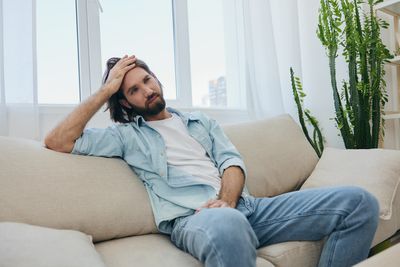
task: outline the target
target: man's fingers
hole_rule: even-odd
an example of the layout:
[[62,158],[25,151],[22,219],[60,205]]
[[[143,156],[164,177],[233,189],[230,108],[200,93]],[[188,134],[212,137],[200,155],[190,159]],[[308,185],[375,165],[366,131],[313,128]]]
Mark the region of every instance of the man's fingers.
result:
[[216,200],[211,199],[213,200],[208,200],[204,205],[200,206],[204,208],[206,207],[210,207],[208,206],[210,205]]
[[136,59],[135,55],[129,56],[126,55],[120,59],[115,65],[114,67],[116,66],[120,66],[122,65],[123,67],[130,63],[135,61]]
[[121,59],[117,64],[119,63],[122,67],[124,67],[131,64],[136,61],[136,57],[134,56],[129,57],[124,59]]
[[137,64],[133,63],[129,65],[124,67],[123,69],[125,73],[126,72],[131,69],[135,67],[136,65]]
[[214,203],[209,206],[211,208],[224,207],[228,207],[227,203],[226,203],[223,201],[218,201]]

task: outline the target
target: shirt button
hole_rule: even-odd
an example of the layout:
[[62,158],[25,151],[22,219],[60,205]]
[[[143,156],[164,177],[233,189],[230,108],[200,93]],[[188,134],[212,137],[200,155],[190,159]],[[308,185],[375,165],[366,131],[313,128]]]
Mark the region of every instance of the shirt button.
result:
[[164,176],[164,172],[160,172],[160,176]]
[[162,156],[164,156],[164,153],[162,152],[159,154]]

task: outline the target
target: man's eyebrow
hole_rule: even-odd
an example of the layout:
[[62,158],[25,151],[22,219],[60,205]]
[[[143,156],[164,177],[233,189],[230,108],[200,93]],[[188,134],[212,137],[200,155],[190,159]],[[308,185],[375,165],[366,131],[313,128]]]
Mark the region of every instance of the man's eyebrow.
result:
[[[135,85],[131,86],[133,87],[128,88],[127,93],[130,93],[130,91],[137,89],[137,86]],[[143,77],[143,81],[151,76],[148,74],[147,74]]]
[[126,91],[129,93],[137,88],[137,86],[135,85],[131,87]]

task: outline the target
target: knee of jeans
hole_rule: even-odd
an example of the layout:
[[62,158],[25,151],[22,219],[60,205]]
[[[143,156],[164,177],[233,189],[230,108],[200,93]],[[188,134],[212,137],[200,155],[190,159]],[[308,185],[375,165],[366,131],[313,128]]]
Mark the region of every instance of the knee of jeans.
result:
[[379,205],[378,201],[375,196],[374,196],[369,192],[365,190],[364,191],[364,197],[363,202],[364,200],[366,212],[368,212],[372,218],[376,219],[376,221],[378,221],[379,215]]
[[374,218],[378,218],[379,214],[379,205],[377,200],[371,193],[364,189],[360,187],[352,186],[348,186],[347,190],[350,196],[357,200],[358,207],[360,208],[365,215],[369,215],[369,217]]
[[[219,248],[224,247],[228,248],[232,245],[237,246],[248,246],[250,250],[259,246],[259,242],[250,224],[245,216],[239,211],[235,209],[231,208],[215,208],[207,210],[209,218],[207,226],[204,230],[207,234],[210,241],[214,246]],[[247,249],[243,248],[242,250],[243,252]]]
[[208,229],[219,234],[231,234],[238,231],[239,228],[241,232],[251,230],[251,226],[246,217],[239,211],[235,209],[231,208],[213,208],[211,209],[207,209],[208,214],[209,218],[208,222],[211,227]]

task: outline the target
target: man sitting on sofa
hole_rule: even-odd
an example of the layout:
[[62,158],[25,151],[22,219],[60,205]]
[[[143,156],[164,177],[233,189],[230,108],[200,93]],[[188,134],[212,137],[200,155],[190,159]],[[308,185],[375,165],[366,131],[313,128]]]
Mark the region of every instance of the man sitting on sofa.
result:
[[[295,240],[320,240],[327,237],[318,266],[350,266],[366,258],[378,223],[378,203],[372,195],[358,187],[340,187],[297,191],[269,198],[253,198],[244,187],[246,172],[241,156],[216,122],[200,112],[184,113],[166,107],[161,84],[145,63],[134,56],[125,56],[121,58],[112,58],[107,61],[107,69],[103,79],[103,85],[97,92],[75,108],[60,124],[47,135],[45,143],[48,148],[62,152],[94,156],[117,157],[124,159],[143,182],[149,196],[157,227],[160,232],[170,235],[172,242],[179,248],[189,253],[208,266],[219,266],[240,267],[255,266],[256,248],[276,243]],[[107,102],[112,120],[117,124],[104,129],[84,129],[88,121]]]

